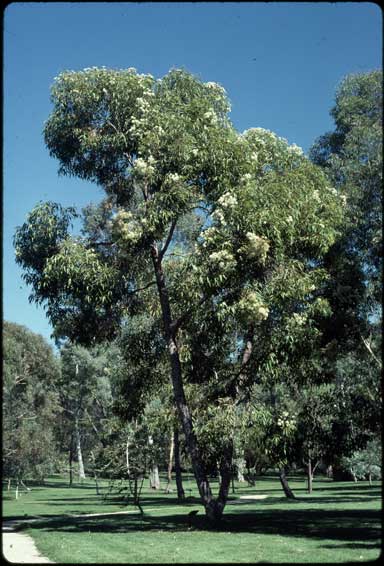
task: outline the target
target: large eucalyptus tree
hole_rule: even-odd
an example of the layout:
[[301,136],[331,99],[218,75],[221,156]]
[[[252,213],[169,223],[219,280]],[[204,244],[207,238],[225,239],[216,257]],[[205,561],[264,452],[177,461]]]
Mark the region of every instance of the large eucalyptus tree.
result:
[[[25,280],[33,285],[33,299],[45,303],[56,333],[84,343],[114,335],[122,322],[143,311],[149,312],[157,321],[167,353],[173,393],[199,492],[208,517],[214,520],[221,518],[228,494],[233,442],[226,427],[218,461],[222,480],[218,497],[213,496],[197,431],[205,427],[192,418],[190,390],[202,399],[200,414],[209,400],[226,408],[238,401],[254,377],[258,362],[270,354],[268,331],[281,321],[299,330],[304,322],[310,327],[315,312],[328,310],[320,295],[325,274],[321,268],[321,258],[336,238],[341,215],[341,201],[320,170],[303,156],[299,148],[258,127],[238,135],[228,118],[230,106],[223,88],[215,83],[204,83],[183,70],[173,70],[157,81],[150,75],[140,75],[134,70],[91,69],[60,74],[52,89],[53,110],[45,126],[45,140],[50,153],[60,161],[60,173],[96,182],[106,191],[101,205],[83,210],[84,229],[81,237],[68,235],[73,211],[52,203],[39,203],[16,233],[15,242],[18,261],[25,268]],[[251,356],[257,361],[249,372]]]

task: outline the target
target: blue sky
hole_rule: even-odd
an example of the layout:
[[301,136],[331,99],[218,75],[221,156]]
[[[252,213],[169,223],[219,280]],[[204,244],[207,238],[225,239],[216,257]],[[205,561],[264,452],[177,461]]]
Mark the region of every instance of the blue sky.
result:
[[39,200],[50,200],[80,207],[91,201],[96,202],[102,197],[101,189],[82,181],[57,176],[57,164],[49,155],[44,145],[42,134],[43,125],[50,112],[49,90],[55,76],[64,70],[79,70],[86,67],[103,66],[118,68],[136,67],[139,72],[161,77],[172,67],[183,67],[206,81],[216,81],[224,86],[232,103],[232,121],[239,131],[253,127],[265,127],[301,146],[306,152],[317,137],[334,126],[328,112],[332,106],[336,86],[345,75],[373,70],[382,67],[382,15],[379,6],[369,2],[304,3],[220,2],[138,3],[22,3],[14,2],[6,8],[4,16],[4,139],[3,250],[3,318],[26,326],[49,339],[51,329],[42,309],[28,303],[29,290],[21,278],[21,271],[15,263],[12,242],[15,227],[23,223],[28,212]]

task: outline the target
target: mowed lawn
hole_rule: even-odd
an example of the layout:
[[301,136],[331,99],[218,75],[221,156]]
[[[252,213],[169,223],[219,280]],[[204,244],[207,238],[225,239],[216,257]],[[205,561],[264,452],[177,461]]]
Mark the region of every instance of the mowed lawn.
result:
[[[167,494],[162,490],[156,493],[149,489],[147,480],[142,495],[143,517],[131,504],[114,497],[104,500],[96,494],[95,485],[91,480],[69,487],[66,478],[55,476],[46,481],[45,485],[31,486],[32,490],[16,500],[14,490],[8,492],[3,485],[3,518],[20,521],[20,530],[31,535],[41,553],[57,563],[253,563],[261,562],[310,563],[364,562],[377,559],[381,552],[381,483],[376,482],[371,486],[366,482],[336,482],[320,477],[314,481],[314,492],[307,495],[304,478],[295,477],[289,481],[298,499],[291,501],[284,497],[277,477],[265,476],[258,479],[254,488],[243,484],[235,484],[236,492],[232,493],[221,526],[214,529],[207,524],[195,487],[191,479],[184,481],[187,498],[183,504],[178,504],[175,492]],[[266,499],[234,501],[246,495],[265,495]],[[121,513],[102,517],[84,517],[90,513],[117,513]],[[200,510],[189,525],[188,513],[193,510]],[[71,514],[84,515],[74,519]],[[37,519],[29,524],[23,521]]]

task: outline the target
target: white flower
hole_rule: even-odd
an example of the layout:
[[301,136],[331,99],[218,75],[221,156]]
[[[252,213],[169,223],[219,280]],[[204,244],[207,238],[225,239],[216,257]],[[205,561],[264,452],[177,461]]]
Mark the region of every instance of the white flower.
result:
[[258,158],[257,153],[255,152],[253,152],[250,157],[251,159],[252,160],[257,162]]
[[134,165],[134,171],[137,175],[142,176],[146,176],[144,177],[151,176],[154,172],[154,167],[149,163],[142,158],[137,158]]
[[318,190],[314,190],[313,192],[313,196],[314,200],[318,201],[316,202],[321,202],[321,200],[320,195]]
[[268,240],[255,234],[252,232],[247,232],[246,235],[247,242],[241,249],[242,252],[245,253],[248,258],[252,258],[256,259],[262,263],[264,263],[268,252],[270,247]]
[[228,208],[232,208],[237,205],[237,200],[236,196],[228,192],[225,192],[218,200],[219,205],[224,209]]
[[346,195],[341,195],[340,197],[341,203],[343,207],[346,206],[347,202],[347,198]]
[[218,209],[217,209],[212,213],[212,217],[215,221],[216,219],[220,224],[224,225],[226,224],[224,215],[222,211]]
[[214,89],[223,92],[225,92],[225,90],[222,86],[215,82],[209,82],[205,83],[205,86],[210,89]]
[[336,196],[338,194],[337,190],[333,187],[326,187],[326,189],[334,195]]
[[176,183],[180,180],[180,176],[176,173],[171,173],[167,176],[168,178],[168,180],[172,183]]
[[302,315],[295,313],[293,315],[294,322],[299,326],[302,326],[306,321],[306,316],[304,315]]
[[214,252],[209,255],[209,260],[218,267],[223,270],[229,270],[233,268],[236,264],[234,257],[229,251],[224,249],[217,252]]
[[292,145],[288,147],[288,150],[291,154],[300,156],[303,155],[303,151],[301,147],[297,146],[296,144],[292,144]]
[[247,173],[245,174],[241,177],[241,180],[244,182],[246,182],[252,179],[252,175],[249,173]]
[[289,215],[286,220],[288,221],[286,222],[292,223],[293,221],[293,219],[291,215]]

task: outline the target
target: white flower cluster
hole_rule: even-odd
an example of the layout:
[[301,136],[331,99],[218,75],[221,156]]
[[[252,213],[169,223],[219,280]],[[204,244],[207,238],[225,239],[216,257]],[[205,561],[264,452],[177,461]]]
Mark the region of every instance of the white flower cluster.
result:
[[142,236],[142,229],[139,223],[133,217],[132,213],[128,211],[123,211],[118,212],[115,216],[112,221],[112,236],[114,240],[121,240],[126,243],[131,244],[136,244]]
[[334,187],[327,187],[325,188],[335,196],[337,196],[338,192]]
[[294,155],[301,156],[303,155],[303,151],[301,147],[300,147],[295,144],[291,144],[293,145],[288,146],[288,152]]
[[211,263],[212,263],[217,267],[224,271],[228,271],[232,269],[236,266],[236,262],[232,253],[225,249],[215,252],[214,252],[209,255],[209,259]]
[[180,177],[177,173],[171,173],[167,175],[167,182],[168,180],[171,184],[175,184],[179,182],[181,178]]
[[243,182],[247,182],[251,180],[252,178],[252,174],[248,173],[244,174],[241,178],[242,183]]
[[133,171],[136,176],[141,177],[145,177],[147,178],[152,176],[155,170],[154,166],[157,161],[150,155],[146,161],[142,158],[137,158],[134,164]]
[[283,428],[292,427],[296,424],[296,419],[292,416],[290,416],[288,412],[286,411],[285,410],[277,420],[277,425],[280,427],[285,427]]
[[247,242],[242,248],[243,253],[249,258],[256,259],[262,263],[264,263],[266,259],[270,246],[268,240],[255,234],[252,232],[246,232],[246,238]]
[[313,193],[313,199],[317,202],[321,202],[320,194],[318,190],[314,190]]
[[206,229],[205,229],[203,233],[204,241],[202,245],[202,247],[204,247],[205,248],[208,244],[209,243],[213,241],[217,233],[217,228],[213,226],[211,226]]
[[224,87],[215,82],[209,82],[205,83],[205,86],[210,89],[217,90],[224,93],[226,92],[224,88]]
[[226,192],[218,199],[218,203],[222,209],[230,209],[234,207],[238,204],[236,196],[231,194],[230,192]]
[[212,214],[212,219],[218,222],[220,225],[225,226],[226,224],[225,218],[223,213],[218,207]]
[[307,319],[306,315],[304,313],[303,315],[296,313],[294,313],[293,316],[293,320],[295,324],[299,326],[303,326],[306,323]]
[[137,98],[136,102],[141,112],[145,113],[150,107],[149,101],[144,98]]
[[253,291],[247,291],[244,295],[240,300],[238,304],[238,309],[240,314],[244,320],[248,323],[258,323],[263,321],[267,319],[269,315],[269,310],[267,306],[263,303],[259,294]]
[[346,195],[341,195],[340,198],[342,206],[345,207],[347,203],[347,199]]
[[211,109],[203,114],[204,118],[211,123],[216,123],[217,121],[217,117],[215,113],[212,109]]

